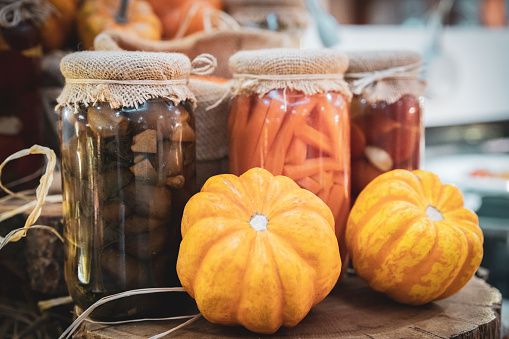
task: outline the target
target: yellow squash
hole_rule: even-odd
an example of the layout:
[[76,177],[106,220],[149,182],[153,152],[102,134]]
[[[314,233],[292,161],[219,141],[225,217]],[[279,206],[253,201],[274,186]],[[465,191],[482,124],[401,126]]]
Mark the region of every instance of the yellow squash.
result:
[[374,289],[401,303],[419,305],[449,297],[459,291],[471,278],[481,263],[483,252],[483,235],[478,223],[477,215],[464,207],[461,191],[453,185],[442,185],[438,177],[431,172],[421,171],[394,170],[380,175],[362,191],[353,207],[348,220],[346,232],[347,245],[356,273]]
[[229,325],[242,325],[248,329],[260,333],[273,333],[281,326],[292,327],[301,321],[313,306],[326,297],[337,281],[341,268],[341,261],[334,231],[334,219],[330,210],[320,199],[310,192],[301,188],[292,180],[284,176],[273,176],[265,169],[253,168],[239,177],[228,174],[214,176],[207,181],[200,192],[191,198],[185,208],[181,227],[183,239],[180,248],[177,265],[177,272],[183,287],[196,301],[199,309],[205,318],[214,323]]
[[77,24],[79,37],[83,44],[83,49],[91,49],[96,36],[106,30],[121,31],[142,38],[150,40],[161,40],[162,26],[160,20],[154,13],[151,6],[148,2],[141,0],[132,0],[128,1],[128,6],[126,10],[126,22],[118,22],[117,14],[121,5],[121,0],[84,0],[79,10],[77,18]]

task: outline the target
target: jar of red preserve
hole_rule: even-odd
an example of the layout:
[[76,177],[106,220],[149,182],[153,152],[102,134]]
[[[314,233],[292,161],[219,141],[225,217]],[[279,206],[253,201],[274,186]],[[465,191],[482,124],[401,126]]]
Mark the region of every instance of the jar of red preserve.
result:
[[407,51],[361,51],[347,53],[349,58],[349,67],[345,75],[353,95],[350,111],[351,115],[351,146],[352,196],[353,200],[360,193],[365,186],[377,176],[393,169],[401,169],[414,170],[419,168],[421,155],[423,148],[423,125],[422,120],[423,96],[426,85],[425,81],[420,79],[421,63],[421,58],[418,53]]

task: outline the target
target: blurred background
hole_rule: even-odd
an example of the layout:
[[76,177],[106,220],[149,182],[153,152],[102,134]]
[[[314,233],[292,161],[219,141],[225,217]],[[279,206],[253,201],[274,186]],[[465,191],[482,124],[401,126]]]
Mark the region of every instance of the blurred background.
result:
[[[426,72],[423,76],[429,83],[425,98],[424,120],[425,130],[425,155],[423,167],[438,174],[444,182],[455,184],[463,190],[466,205],[478,214],[485,238],[484,255],[482,266],[488,282],[500,290],[504,298],[502,316],[505,339],[509,332],[509,125],[509,41],[508,14],[509,2],[505,0],[373,0],[339,1],[331,0],[323,4],[339,23],[337,41],[334,47],[347,50],[370,49],[411,49],[422,54]],[[471,174],[478,170],[485,170],[492,174],[498,173],[497,177],[476,177]]]

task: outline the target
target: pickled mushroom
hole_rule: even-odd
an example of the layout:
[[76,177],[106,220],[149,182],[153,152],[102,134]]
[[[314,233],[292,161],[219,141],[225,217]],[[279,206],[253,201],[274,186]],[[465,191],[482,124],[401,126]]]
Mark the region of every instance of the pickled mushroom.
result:
[[181,142],[194,142],[195,140],[195,133],[194,131],[189,124],[185,123],[184,124],[180,124],[176,125],[172,132],[171,139],[172,141]]
[[183,187],[185,183],[185,179],[183,175],[176,175],[178,176],[168,177],[166,178],[165,183],[168,186],[172,188],[179,189]]
[[179,174],[182,174],[184,162],[183,155],[182,145],[178,142],[164,141],[163,146],[163,151],[159,159],[159,163],[160,175],[163,176],[160,180],[164,181],[166,177],[173,177]]
[[131,172],[134,174],[136,180],[142,180],[147,182],[153,184],[157,183],[158,175],[152,164],[150,163],[149,159],[145,159],[141,161],[130,167]]
[[157,139],[155,130],[147,130],[138,134],[133,137],[133,143],[130,149],[134,152],[147,153],[157,153]]
[[129,126],[129,122],[126,117],[123,116],[120,111],[116,111],[107,104],[104,104],[100,106],[90,106],[88,109],[88,123],[93,132],[104,138],[115,136],[126,132]]
[[165,187],[154,186],[144,183],[136,181],[133,181],[121,191],[120,196],[129,207],[136,211],[137,214],[157,219],[164,219],[170,216],[172,200],[171,192]]
[[165,220],[142,217],[136,215],[132,215],[125,219],[124,228],[125,233],[128,234],[135,233],[139,233],[156,230],[160,227],[164,226],[168,222]]
[[139,233],[127,236],[125,240],[125,248],[126,252],[135,257],[142,259],[146,259],[158,254],[163,251],[166,243],[169,231],[166,227],[161,227],[156,230],[148,232]]

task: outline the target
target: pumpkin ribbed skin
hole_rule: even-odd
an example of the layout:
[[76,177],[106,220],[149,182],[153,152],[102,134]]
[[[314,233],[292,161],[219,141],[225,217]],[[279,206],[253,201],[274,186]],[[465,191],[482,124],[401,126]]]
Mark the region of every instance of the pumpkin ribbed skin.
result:
[[394,170],[380,175],[367,186],[358,197],[347,222],[346,237],[347,245],[355,271],[362,278],[374,289],[401,303],[419,305],[449,297],[459,291],[471,278],[481,263],[483,252],[483,235],[478,223],[478,218],[475,213],[464,208],[461,191],[453,185],[442,185],[438,177],[431,172],[421,171]]
[[[341,270],[341,261],[334,231],[334,219],[330,210],[320,199],[310,192],[301,188],[292,180],[283,176],[273,176],[263,168],[253,168],[239,177],[228,174],[214,176],[207,181],[200,192],[192,197],[186,205],[182,222],[182,239],[177,264],[177,272],[183,287],[196,301],[201,314],[211,322],[226,325],[242,325],[252,331],[260,333],[274,333],[281,326],[293,327],[302,320],[313,306],[326,297],[336,283]],[[266,216],[268,222],[264,230],[256,230],[264,227],[253,220],[253,215],[260,221]]]

